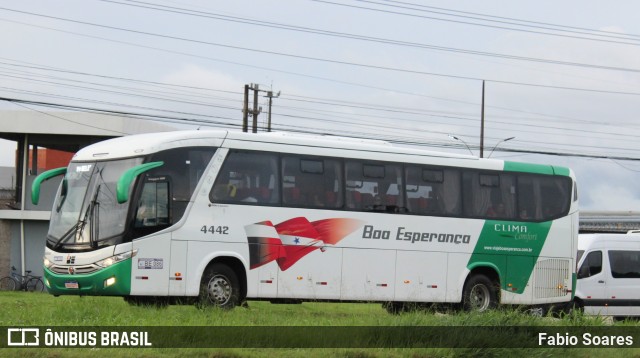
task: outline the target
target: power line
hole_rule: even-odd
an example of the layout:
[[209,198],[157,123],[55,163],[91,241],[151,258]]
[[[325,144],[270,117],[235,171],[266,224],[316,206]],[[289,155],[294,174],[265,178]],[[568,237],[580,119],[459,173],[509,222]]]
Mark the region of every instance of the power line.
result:
[[[462,53],[516,60],[535,62],[580,67],[632,72],[640,72],[640,69],[625,68],[621,67],[597,65],[565,61],[519,56],[463,49],[440,46],[404,41],[362,35],[298,26],[225,15],[154,4],[132,0],[127,3],[110,0],[97,0],[104,2],[141,8],[213,19],[287,30],[308,33],[373,42],[450,52]],[[4,10],[17,12],[50,18],[59,19],[55,17],[4,8],[0,8]],[[137,5],[133,3],[142,4],[144,5]]]
[[[82,106],[48,102],[26,100],[4,97],[0,97],[0,101],[37,105],[54,108],[90,111],[109,114],[126,115],[132,115],[155,118],[182,121],[188,123],[193,121],[197,124],[220,125],[238,127],[236,118],[227,117],[205,114],[200,114],[182,111],[166,110],[142,106],[115,103],[106,101],[90,100],[73,97],[54,95],[50,97],[61,99],[72,99],[78,101],[82,101],[91,103],[132,108],[139,110],[150,110],[163,113],[170,113],[176,115],[180,115],[195,116],[227,120],[233,121],[235,123],[208,120],[204,120],[173,116],[138,113],[114,110],[100,109]],[[25,93],[38,93],[31,91],[21,91]]]
[[[425,116],[423,115],[438,117],[476,121],[476,119],[441,115],[430,115],[423,112],[393,109],[384,109],[342,104],[338,104],[336,105],[354,108],[361,108],[397,113],[401,113]],[[134,94],[132,95],[144,98],[163,100],[168,100],[179,103],[193,104],[225,109],[239,110],[235,107],[222,106],[199,102],[177,100],[175,99],[149,96]],[[39,82],[61,86],[69,86],[73,88],[87,89],[90,90],[123,95],[130,96],[133,94],[102,89],[97,89],[89,87],[63,84],[55,82],[30,79],[28,80]],[[560,127],[554,127],[526,124],[515,124],[515,125],[525,126],[537,128],[546,128],[566,130],[570,130],[571,129]],[[629,134],[623,134],[606,132],[603,134],[607,134],[619,136],[627,136],[632,138],[635,140],[637,136]],[[577,131],[587,133],[603,133],[602,131],[578,130],[573,129],[572,131]],[[494,120],[493,123],[498,124],[514,124],[512,123]],[[528,132],[536,133],[553,134],[553,133],[534,131],[530,131]],[[382,127],[391,129],[393,128],[400,129],[402,128],[392,127],[381,125]],[[422,124],[428,124],[424,121],[412,120],[415,122],[419,122]],[[22,77],[10,76],[6,76],[12,78],[20,78]],[[409,119],[400,119],[404,121],[412,121]],[[381,118],[390,119],[392,118],[379,116]],[[92,85],[97,83],[88,82]],[[450,123],[441,123],[444,124],[452,124]],[[320,102],[316,101],[316,103],[324,103]],[[518,131],[523,132],[523,130]]]
[[[84,72],[41,65],[29,62],[15,60],[3,57],[0,58],[7,61],[12,61],[25,64],[20,65],[4,62],[0,62],[0,64],[17,67],[56,72],[78,75],[95,77],[99,78],[132,82],[169,87],[185,89],[192,89],[233,94],[241,94],[241,92],[216,89],[204,87],[181,85],[169,83],[128,78],[124,77],[102,75],[100,74]],[[24,24],[31,26],[30,24]],[[110,41],[109,39],[103,39]]]
[[[297,114],[292,115],[280,113],[275,113],[281,115],[279,116],[294,118],[297,120],[310,120],[315,122],[322,121],[320,122],[339,124],[357,127],[370,128],[375,124],[374,129],[376,130],[380,129],[385,130],[398,130],[416,132],[416,129],[398,127],[398,126],[370,123],[372,122],[364,123],[360,123],[348,122],[332,119],[304,116]],[[559,146],[565,146],[573,148],[578,147],[583,148],[604,149],[609,150],[630,151],[637,152],[637,148],[626,148],[606,146],[580,144],[580,145],[573,144],[553,143],[538,140],[534,141],[530,140],[524,140],[520,139],[519,142],[524,143],[528,143],[536,145],[547,145],[549,144]],[[450,131],[439,131],[431,129],[428,133],[438,133],[443,135],[447,135],[451,133]],[[486,138],[498,140],[502,138],[492,137],[484,137]],[[631,137],[637,138],[637,136],[628,135]],[[540,132],[529,131],[534,133],[538,133]],[[431,123],[422,123],[426,125]]]
[[[374,86],[322,77],[287,71],[279,70],[271,68],[240,63],[187,53],[169,50],[114,40],[82,34],[71,33],[75,35],[90,37],[112,42],[121,43],[134,46],[152,49],[160,51],[172,53],[221,62],[242,66],[267,70],[282,73],[327,81],[360,87],[387,91],[391,91],[402,94],[416,96],[466,104],[473,104],[468,102],[426,95],[418,93],[386,88],[378,86]],[[494,108],[518,112],[547,116],[551,115],[527,111],[522,111],[504,107],[494,106],[486,106],[489,108]],[[71,32],[62,30],[53,29],[51,30],[69,33]],[[554,117],[567,119],[567,117],[553,116]],[[41,27],[36,25],[26,24],[30,26]],[[479,105],[475,103],[472,105]]]
[[[396,110],[375,108],[341,104],[336,104],[340,106],[345,106],[353,108],[362,108],[386,111],[390,112],[417,115],[423,115],[447,118],[451,118],[476,121],[477,119],[438,115],[430,115],[423,112],[412,112],[404,110]],[[133,94],[137,96],[145,98],[174,101],[180,103],[184,103],[202,105],[220,108],[238,110],[238,108],[233,107],[219,106],[206,103],[202,103],[189,101],[183,101],[167,98],[163,98]],[[118,94],[130,96],[131,94],[127,93],[112,91],[90,88],[82,86],[76,86],[68,85],[47,81],[40,81],[40,82],[73,87]],[[554,127],[526,124],[522,124],[497,121],[492,122],[496,124],[508,124],[532,127],[537,128],[546,128],[566,130],[570,130],[572,129],[561,127]],[[608,134],[618,136],[625,136],[633,138],[635,142],[637,136],[629,134],[623,134],[606,132],[603,134]],[[603,133],[602,131],[578,130],[573,129],[573,132],[578,131],[586,133]],[[556,134],[546,132],[517,130],[520,132],[525,132],[549,134]],[[390,129],[409,130],[396,127],[390,127],[383,125],[379,125],[379,126]],[[428,124],[424,121],[412,120],[423,124]],[[539,144],[553,144],[546,142],[536,142]],[[611,149],[628,150],[624,148],[609,148]],[[380,118],[389,119],[393,119],[393,118],[378,116]],[[412,121],[409,119],[399,119],[403,121]],[[585,137],[573,134],[574,137]],[[450,125],[453,123],[441,123]],[[586,137],[586,138],[597,139],[592,137]],[[340,122],[344,124],[350,124],[345,122]],[[317,101],[315,103],[323,103]],[[430,124],[434,122],[433,121],[428,123]],[[332,120],[328,120],[327,121],[332,122]],[[297,117],[304,118],[299,116]]]
[[[3,75],[4,77],[13,78],[23,79],[35,82],[59,86],[88,90],[101,92],[120,95],[133,96],[150,99],[167,101],[168,100],[178,103],[204,106],[217,108],[224,109],[239,110],[239,107],[233,107],[217,105],[212,104],[208,103],[189,101],[167,98],[150,96],[132,93],[121,92],[104,89],[95,88],[77,85],[73,85],[50,81],[39,80],[31,78],[19,77],[20,76]],[[99,85],[103,86],[102,84],[90,83],[89,84]]]
[[[548,26],[576,30],[581,30],[596,33],[601,33],[607,35],[616,35],[640,38],[640,35],[634,34],[624,34],[617,32],[601,30],[558,24],[528,20],[519,19],[510,17],[505,17],[458,10],[454,10],[450,9],[425,5],[393,0],[386,0],[387,3],[393,3],[413,6],[425,9],[433,9],[468,15],[472,15],[504,20],[517,21],[517,22]],[[529,26],[525,24],[518,24],[521,26]],[[449,15],[453,17],[457,15]]]
[[[283,95],[281,99],[287,100],[323,104],[351,108],[369,109],[387,112],[437,117],[470,121],[476,121],[480,120],[476,117],[471,118],[458,116],[437,114],[426,114],[424,109],[411,109],[388,106],[382,106],[378,109],[379,105],[372,105],[359,102],[354,102],[331,99],[309,97],[303,96],[290,95]],[[499,121],[492,120],[493,123],[526,126],[538,128],[543,128],[567,130],[574,130],[570,128],[556,127],[528,124]],[[603,121],[594,121],[578,120],[574,120],[581,123],[597,124],[601,125]],[[638,135],[628,135],[633,138],[636,139]],[[621,135],[618,133],[608,133],[616,136]],[[601,131],[594,131],[591,133],[604,133]],[[556,117],[562,119],[572,119],[565,117]],[[499,107],[486,106],[490,108],[501,108]],[[554,117],[546,114],[539,114],[545,116]],[[536,122],[540,122],[540,119],[535,119]],[[303,99],[295,99],[298,98],[305,98]]]
[[[611,43],[638,46],[640,44],[632,42],[616,41],[597,38],[570,35],[538,31],[509,27],[493,25],[448,19],[429,16],[419,15],[387,10],[377,9],[368,7],[352,5],[324,0],[311,0],[311,1],[333,5],[391,14],[440,21],[470,25],[491,28],[529,33],[567,38]],[[603,34],[603,35],[578,31],[572,31],[562,30],[541,26],[535,26],[504,21],[489,20],[471,16],[464,16],[448,14],[441,12],[418,9],[405,6],[395,6],[383,3],[373,1],[357,0],[361,2],[390,7],[414,10],[418,11],[465,18],[520,26],[534,28],[572,33],[584,34],[592,36],[596,36],[634,41],[639,41],[628,37]]]
[[[350,122],[341,121],[333,119],[303,116],[299,114],[292,115],[281,113],[276,113],[283,117],[294,118],[300,120],[306,120],[321,121],[329,123],[336,123],[348,126],[353,126],[367,128],[371,128],[373,122],[369,121],[366,123],[353,123],[353,119],[349,118]],[[377,130],[381,128],[396,131],[408,131],[415,132],[415,128],[405,128],[378,123],[375,127]],[[90,100],[86,100],[74,97],[55,95],[54,98],[79,100],[97,103],[122,106],[128,106],[122,104],[110,102]],[[631,149],[626,148],[580,145],[571,145],[571,147],[592,148],[597,148],[611,150],[635,150],[635,148]],[[541,141],[533,141],[519,140],[519,142],[536,144],[540,145],[549,144],[557,145],[559,144]],[[153,108],[138,106],[131,106],[129,107],[148,109],[158,111],[158,108]],[[537,131],[531,131],[517,130],[520,132],[542,133],[551,134],[555,134]],[[435,131],[431,130],[430,133],[438,133],[445,135],[451,132]],[[414,120],[413,122],[419,122],[424,125],[434,123]],[[574,137],[582,137],[596,139],[598,138],[581,136],[573,134]],[[166,111],[172,113],[179,113],[184,114],[188,112]],[[624,134],[612,133],[612,135],[621,136],[625,136]],[[583,130],[584,132],[595,133],[601,132]],[[36,93],[29,91],[20,91],[23,93]],[[637,137],[629,134],[628,136],[635,139]],[[382,118],[394,120],[393,118],[385,117],[380,117]],[[407,119],[396,119],[404,121],[412,121]],[[187,113],[190,115],[199,115],[192,113]],[[545,127],[543,126],[536,126],[530,125],[534,127]],[[368,114],[367,118],[372,117]],[[567,129],[565,128],[556,128],[559,129]],[[453,123],[445,123],[451,125]],[[564,145],[561,142],[559,145]],[[232,120],[231,118],[226,118]]]
[[[172,87],[180,89],[193,89],[207,91],[220,92],[241,95],[241,92],[216,89],[207,87],[189,86],[127,78],[123,77],[117,77],[69,70],[44,66],[26,62],[28,65],[18,65],[4,62],[0,62],[0,64],[33,69],[58,72],[107,79],[119,80],[144,84],[157,85],[163,87]],[[386,109],[390,112],[399,112],[406,111],[424,114],[425,109],[408,109],[404,107],[384,106],[379,104],[375,104],[359,102],[303,96],[292,94],[285,94],[280,98],[293,101],[315,103],[354,108],[359,108],[379,110],[382,108]],[[518,110],[511,108],[496,106],[487,106],[487,108],[491,108],[541,116],[545,118],[568,120],[580,123],[601,124],[603,121],[590,121],[586,120],[535,112]],[[438,100],[446,101],[470,105],[479,106],[478,103],[457,100],[433,96],[420,95],[420,96]],[[468,120],[471,119],[458,116],[444,115],[439,115],[444,118],[455,118]],[[387,91],[397,91],[394,89],[378,88]],[[25,62],[3,58],[6,60],[23,63]],[[534,121],[542,121],[539,117]],[[418,95],[420,94],[407,93],[411,95]],[[430,116],[435,115],[426,114]]]
[[[189,101],[180,101],[171,99],[137,95],[138,96],[154,99],[166,100],[170,100],[184,103],[205,105],[214,107],[237,110],[238,108],[218,106],[204,103],[200,103]],[[526,124],[522,124],[497,121],[493,121],[493,123],[512,124],[537,128],[546,128],[566,130],[570,130],[572,129],[561,127],[554,127]],[[392,110],[388,109],[368,108],[369,109],[381,110],[398,113],[405,113],[417,115],[425,115],[423,111],[419,112],[411,112],[396,109]],[[446,118],[453,118],[465,120],[476,120],[469,118],[456,117],[441,115],[433,115],[425,114],[429,116],[436,116]],[[635,141],[636,135],[606,132],[605,134],[620,136],[627,136],[633,138]],[[601,131],[592,131],[581,129],[572,131],[579,131],[587,133],[596,133],[600,134],[604,132]],[[130,95],[128,93],[116,92],[115,91],[99,90],[113,93],[126,95]],[[81,86],[71,86],[73,87],[84,88],[92,90],[98,90],[100,89],[88,88]],[[527,131],[534,133],[555,134],[553,133],[534,131]],[[352,108],[367,108],[362,106],[355,106],[351,105]],[[574,135],[576,137],[583,137],[585,136]],[[405,121],[412,121],[407,119],[401,119]],[[586,137],[586,138],[597,139],[592,137]],[[345,106],[344,104],[336,104],[338,105]],[[627,150],[622,148],[618,148],[616,149]],[[421,123],[425,123],[424,121],[420,121]],[[58,83],[52,83],[59,85]],[[445,124],[451,124],[450,122]],[[518,130],[521,132],[524,130]],[[316,102],[317,103],[323,103],[321,102]]]
[[[0,97],[0,101],[5,101],[14,103],[27,104],[56,108],[75,110],[89,111],[111,115],[141,117],[144,119],[155,119],[166,120],[168,119],[181,122],[194,123],[213,125],[221,125],[229,127],[239,128],[240,124],[220,123],[215,121],[195,120],[190,118],[170,116],[153,115],[140,113],[120,111],[108,110],[79,106],[74,106],[47,102],[23,100],[14,98]],[[497,150],[505,152],[537,154],[578,157],[635,161],[640,161],[640,158],[616,156],[597,155],[580,153],[541,151],[537,151],[525,149],[498,148]],[[426,143],[413,140],[400,140],[396,143],[415,145],[429,145]],[[314,128],[307,128],[306,133],[319,133],[312,131]],[[364,139],[380,139],[377,138],[358,136]],[[296,128],[296,126],[290,125],[283,127]],[[321,133],[329,134],[324,128]],[[452,145],[447,145],[447,147],[455,147]]]
[[[561,128],[564,129],[566,128]],[[615,135],[617,135],[616,133]]]
[[[329,113],[334,119],[336,113],[344,115],[338,117],[349,120],[365,121],[370,125],[374,125],[381,122],[373,122],[370,118],[376,118],[389,121],[411,122],[426,125],[438,124],[449,125],[471,128],[475,129],[478,125],[465,125],[441,121],[413,119],[393,117],[369,114],[363,115],[352,113],[351,114],[365,119],[354,118],[353,116],[343,116],[348,113],[338,111],[314,109],[312,110],[306,108],[286,106],[279,104],[277,108],[292,109],[298,111],[305,111],[318,114]],[[515,126],[522,126],[536,128],[547,128],[574,131],[573,129],[552,127],[537,125],[491,120],[491,124],[486,128],[495,129],[506,129],[503,127],[499,127],[500,124],[507,124]],[[477,122],[479,118],[469,118],[450,116],[446,116],[434,114],[404,112],[412,114],[440,118],[446,118]],[[519,134],[520,132],[561,136],[566,134],[543,131],[538,131],[518,129]],[[573,138],[583,138],[592,139],[611,140],[612,138],[589,136],[570,133]],[[628,134],[629,139],[620,139],[616,138],[616,142],[625,142],[637,144],[637,135]],[[620,133],[603,133],[600,131],[587,131],[587,133],[602,134],[607,134],[619,137]],[[555,144],[553,143],[537,141],[530,143],[543,144]],[[407,130],[416,130],[414,129],[405,129],[397,126],[392,128]],[[502,138],[492,138],[496,140]],[[637,150],[635,148],[627,150]]]
[[[81,21],[3,8],[0,7],[0,10],[11,11],[30,15],[86,25],[144,35],[213,46],[229,48],[239,50],[300,59],[364,68],[413,74],[477,81],[483,81],[482,78],[438,73],[401,68],[360,63],[308,56],[238,46],[211,42],[148,32]],[[522,86],[589,92],[624,95],[640,96],[640,92],[617,91],[574,87],[549,85],[492,79],[484,79],[488,82]],[[484,53],[489,56],[510,59],[516,59],[537,62],[549,63],[583,67],[640,73],[640,69],[636,69],[595,65],[561,61],[529,58],[507,55]],[[12,20],[0,19],[2,21],[17,23],[29,26],[44,28],[49,30],[63,32],[85,37],[97,38],[109,41],[123,43],[127,42],[108,39],[43,26],[30,24]],[[482,54],[481,52],[455,49],[455,52]],[[147,46],[133,44],[138,47],[151,48]],[[109,0],[98,0],[100,1],[113,2]],[[429,47],[432,45],[420,45]],[[166,50],[170,52],[177,52]]]

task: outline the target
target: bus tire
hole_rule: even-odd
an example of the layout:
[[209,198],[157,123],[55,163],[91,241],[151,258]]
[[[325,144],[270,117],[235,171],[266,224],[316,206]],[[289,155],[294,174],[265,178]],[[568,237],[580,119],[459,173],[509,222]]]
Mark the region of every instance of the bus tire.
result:
[[405,303],[401,302],[384,302],[383,304],[382,302],[382,307],[390,314],[397,315],[401,313],[406,311]]
[[240,303],[240,285],[236,273],[228,266],[220,263],[216,263],[207,268],[204,273],[201,281],[200,292],[198,299],[198,305],[202,307],[212,306],[230,310]]
[[499,289],[496,283],[491,280],[486,276],[481,274],[477,274],[470,277],[466,283],[463,290],[462,304],[464,311],[476,311],[480,312],[496,308],[498,304],[498,299]]
[[583,315],[584,313],[584,304],[582,300],[578,298],[574,298],[574,300],[570,302],[567,306],[566,313],[568,315]]

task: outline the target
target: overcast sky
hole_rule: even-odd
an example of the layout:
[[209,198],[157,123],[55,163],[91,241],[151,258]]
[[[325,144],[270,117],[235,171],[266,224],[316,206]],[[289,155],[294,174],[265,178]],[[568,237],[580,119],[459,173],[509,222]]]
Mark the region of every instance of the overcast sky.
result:
[[[0,97],[190,119],[191,126],[181,123],[178,127],[215,126],[240,130],[243,86],[252,82],[281,95],[273,100],[273,130],[313,132],[391,140],[449,152],[470,153],[462,142],[448,138],[451,133],[465,142],[475,156],[479,155],[482,84],[485,79],[485,158],[498,143],[492,158],[568,166],[577,173],[582,209],[590,210],[640,211],[640,146],[637,140],[640,130],[640,1],[485,1],[353,0],[207,1],[185,0],[148,1],[101,0],[21,1],[0,0]],[[40,106],[4,102],[0,109],[34,111],[57,110]],[[4,143],[0,165],[12,165],[15,143]],[[265,125],[267,106],[265,92],[260,95],[260,125]],[[543,151],[557,155],[530,154]]]

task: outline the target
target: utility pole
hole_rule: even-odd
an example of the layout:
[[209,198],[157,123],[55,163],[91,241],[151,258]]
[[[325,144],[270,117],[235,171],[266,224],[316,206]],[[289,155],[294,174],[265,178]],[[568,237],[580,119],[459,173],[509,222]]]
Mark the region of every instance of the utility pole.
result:
[[258,115],[260,112],[258,109],[258,98],[259,86],[258,84],[254,84],[254,89],[253,87],[254,95],[254,100],[253,109],[252,113],[253,119],[252,133],[257,133],[257,119]]
[[[244,88],[243,119],[242,128],[243,132],[248,132],[248,117],[250,113],[252,117],[252,133],[257,133],[258,129],[258,116],[262,111],[262,107],[258,107],[258,98],[259,92],[266,92],[269,100],[268,104],[269,108],[268,117],[267,131],[271,132],[271,117],[272,99],[279,97],[280,93],[279,91],[275,96],[272,91],[268,91],[260,90],[258,84],[253,84],[249,85],[245,85]],[[249,90],[253,90],[253,109],[249,111]]]
[[483,79],[482,84],[482,92],[481,113],[481,125],[480,140],[479,157],[483,159],[484,139],[484,122],[485,118],[484,114],[485,104],[485,82]]
[[249,85],[245,85],[244,88],[244,95],[243,114],[242,131],[244,132],[248,132],[248,99]]
[[267,93],[268,101],[268,113],[267,128],[267,132],[271,132],[271,117],[272,101],[273,93],[272,91],[268,91]]

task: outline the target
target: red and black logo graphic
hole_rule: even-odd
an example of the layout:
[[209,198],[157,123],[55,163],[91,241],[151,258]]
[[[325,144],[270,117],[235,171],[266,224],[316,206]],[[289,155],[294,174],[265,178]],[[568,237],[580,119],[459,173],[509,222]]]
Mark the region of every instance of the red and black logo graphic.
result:
[[275,225],[270,221],[262,222],[246,226],[245,230],[248,238],[250,258],[250,268],[254,269],[275,260],[281,270],[285,271],[306,255],[315,250],[322,249],[327,245],[334,245],[363,225],[362,221],[353,219],[337,218],[309,222],[305,217],[297,217]]

